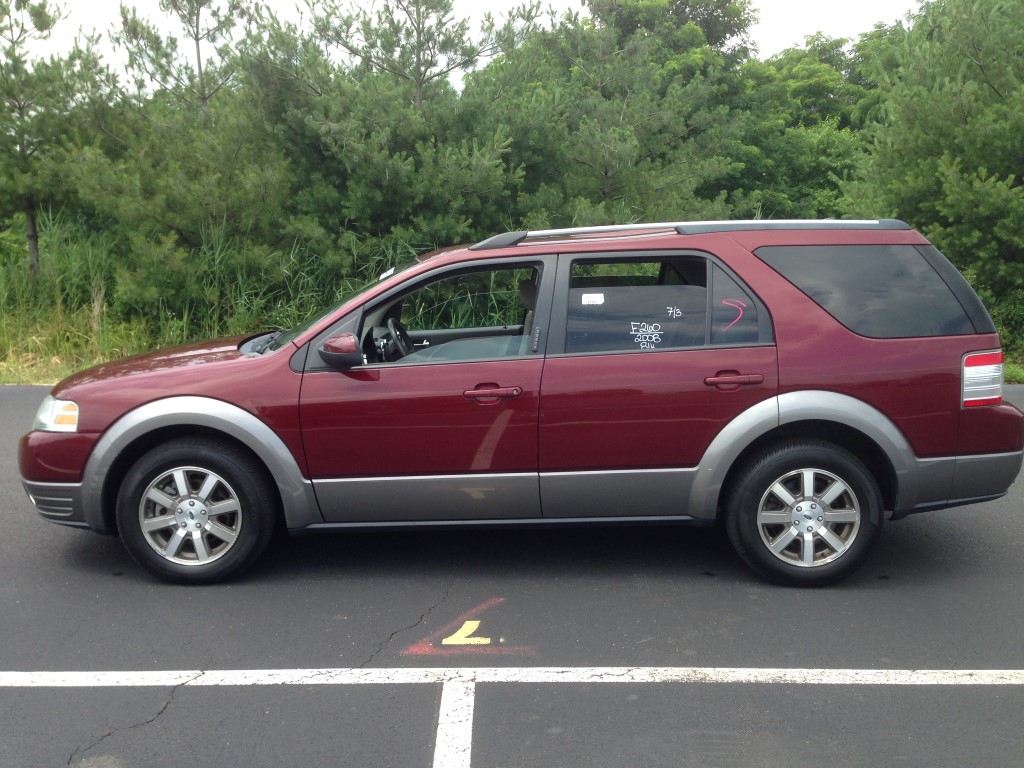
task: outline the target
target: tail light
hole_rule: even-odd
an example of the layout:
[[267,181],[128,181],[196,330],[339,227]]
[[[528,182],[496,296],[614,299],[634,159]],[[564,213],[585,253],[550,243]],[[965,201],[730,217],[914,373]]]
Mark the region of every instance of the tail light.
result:
[[962,407],[971,407],[1000,404],[1003,399],[1003,368],[1004,356],[1001,350],[968,354],[963,359],[962,384]]

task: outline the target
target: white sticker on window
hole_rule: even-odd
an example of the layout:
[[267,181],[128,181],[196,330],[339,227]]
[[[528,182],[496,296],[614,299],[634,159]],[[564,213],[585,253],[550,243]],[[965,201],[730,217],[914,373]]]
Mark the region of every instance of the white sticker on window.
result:
[[594,294],[582,294],[582,303],[584,306],[589,305],[602,305],[604,302],[604,295],[600,293]]
[[396,272],[397,267],[393,267],[386,271],[379,276],[378,281],[382,281],[391,276]]

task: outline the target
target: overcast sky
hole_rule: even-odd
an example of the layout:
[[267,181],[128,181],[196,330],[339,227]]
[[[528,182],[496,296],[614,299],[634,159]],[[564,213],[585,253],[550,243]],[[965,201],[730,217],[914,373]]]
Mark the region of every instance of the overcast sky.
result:
[[[919,0],[755,0],[753,4],[757,9],[760,20],[751,30],[761,58],[766,58],[788,47],[803,44],[805,37],[820,31],[831,37],[857,38],[860,33],[868,31],[878,22],[891,23],[902,18],[910,11],[916,11],[920,5]],[[60,26],[58,31],[63,39],[70,40],[79,26],[106,34],[119,18],[120,0],[54,0],[67,9],[68,17]],[[477,19],[487,10],[498,17],[523,0],[454,0],[456,11]],[[125,0],[125,5],[134,5],[142,17],[156,20],[160,17],[159,0]],[[260,0],[289,18],[296,18],[296,0]],[[582,0],[542,0],[542,5],[560,10],[582,8]]]

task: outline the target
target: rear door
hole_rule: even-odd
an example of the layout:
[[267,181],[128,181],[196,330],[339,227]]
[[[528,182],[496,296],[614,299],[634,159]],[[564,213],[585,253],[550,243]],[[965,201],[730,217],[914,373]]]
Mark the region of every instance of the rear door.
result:
[[706,254],[663,253],[630,256],[560,257],[548,357],[544,370],[540,414],[540,452],[541,494],[545,517],[598,517],[686,515],[685,499],[698,464],[709,444],[725,425],[752,405],[776,395],[778,387],[777,357],[769,315],[757,297],[725,266]]

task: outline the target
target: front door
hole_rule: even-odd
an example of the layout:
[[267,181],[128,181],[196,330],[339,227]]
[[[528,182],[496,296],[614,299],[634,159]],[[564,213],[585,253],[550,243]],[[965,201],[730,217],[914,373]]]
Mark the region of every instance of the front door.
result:
[[389,296],[365,309],[359,330],[368,363],[346,371],[324,370],[305,373],[300,399],[300,417],[308,469],[326,522],[404,522],[539,517],[537,413],[542,369],[542,329],[535,323],[543,264],[531,263],[477,267],[439,276]]

